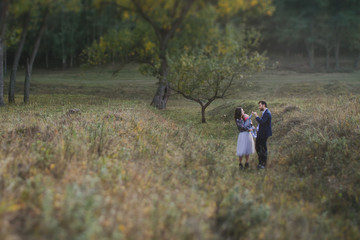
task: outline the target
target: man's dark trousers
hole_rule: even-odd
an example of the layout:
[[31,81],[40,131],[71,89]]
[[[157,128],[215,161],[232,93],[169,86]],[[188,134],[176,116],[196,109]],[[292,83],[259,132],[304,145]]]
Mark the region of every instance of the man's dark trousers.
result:
[[256,142],[255,146],[257,154],[258,154],[259,164],[264,166],[265,167],[267,162],[267,158],[268,154],[267,149],[267,139],[269,138],[256,138]]

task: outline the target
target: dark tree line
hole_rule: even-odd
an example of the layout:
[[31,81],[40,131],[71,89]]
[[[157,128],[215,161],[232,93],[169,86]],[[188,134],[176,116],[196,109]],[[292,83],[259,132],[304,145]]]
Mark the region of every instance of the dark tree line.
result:
[[15,97],[16,74],[20,64],[25,69],[24,92],[24,103],[29,102],[30,81],[32,72],[34,65],[38,67],[55,68],[61,68],[63,69],[79,65],[78,59],[83,49],[90,45],[116,24],[116,14],[112,11],[111,7],[106,8],[100,13],[94,7],[91,0],[63,0],[57,1],[53,0],[49,1],[37,0],[37,4],[24,0],[8,0],[6,1],[1,1],[0,44],[0,59],[1,63],[0,74],[0,88],[1,93],[0,98],[0,105],[4,105],[3,96],[4,78],[7,68],[10,68],[10,75],[8,87],[8,99],[9,103],[15,103]]
[[[359,36],[360,28],[360,1],[354,0],[337,1],[333,0],[274,0],[275,12],[270,16],[265,17],[252,23],[263,32],[262,47],[277,49],[280,53],[285,51],[283,45],[295,52],[301,49],[305,49],[309,59],[310,68],[314,66],[314,60],[317,51],[328,58],[334,55],[337,69],[342,51],[347,53],[351,52],[359,58],[360,50]],[[36,66],[51,68],[64,68],[81,65],[80,55],[83,50],[97,41],[108,32],[124,24],[117,7],[108,6],[100,10],[94,7],[91,0],[81,0],[78,11],[69,11],[61,7],[49,17],[45,32],[38,52]],[[22,14],[8,17],[8,31],[15,31],[22,30],[23,35],[18,34],[16,41],[7,41],[3,48],[7,53],[7,66],[10,70],[14,65],[9,64],[19,57],[21,46],[25,49],[19,62],[25,66],[27,59],[23,56],[31,54],[32,43],[36,38],[37,27],[41,25],[40,21],[34,21],[35,16],[30,16],[29,11]],[[30,23],[30,28],[27,41],[25,41]],[[3,1],[3,5],[9,1]],[[244,21],[241,17],[239,21]]]
[[326,69],[331,69],[330,62],[331,55],[334,59],[335,64],[334,69],[339,71],[341,54],[345,53],[354,57],[354,66],[359,68],[360,52],[360,1],[356,0],[344,0],[340,1],[334,0],[274,0],[274,4],[276,9],[274,15],[266,19],[267,24],[264,24],[264,43],[267,48],[277,49],[277,51],[284,53],[288,51],[298,52],[304,49],[308,57],[308,64],[310,68],[315,68],[315,57],[320,56],[325,57],[325,63]]

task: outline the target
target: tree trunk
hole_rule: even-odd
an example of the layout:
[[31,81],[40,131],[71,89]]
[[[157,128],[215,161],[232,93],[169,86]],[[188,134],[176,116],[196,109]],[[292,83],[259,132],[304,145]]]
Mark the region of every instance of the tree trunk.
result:
[[[46,42],[44,46],[45,48],[45,64],[47,70],[49,67],[49,48],[47,38],[45,38],[46,40]],[[46,36],[48,32],[48,28],[46,25],[45,30],[45,34]]]
[[337,37],[334,50],[335,60],[335,70],[339,70],[340,68],[339,56],[340,52],[340,39]]
[[7,19],[9,4],[9,0],[1,0],[0,5],[0,106],[4,106],[5,105],[4,98],[3,90],[4,90],[4,65],[3,59],[4,61],[4,44],[5,34]]
[[66,68],[66,57],[63,53],[62,60],[62,70],[65,70]]
[[314,60],[315,53],[314,52],[314,43],[312,42],[310,43],[305,43],[307,52],[308,54],[309,67],[312,69],[314,69],[315,65]]
[[29,20],[29,15],[26,15],[24,19],[23,28],[21,35],[20,41],[17,50],[12,67],[10,78],[9,86],[8,99],[9,103],[15,103],[15,90],[16,78],[16,74],[18,67],[21,55],[25,41],[28,32]]
[[61,42],[62,58],[62,70],[64,70],[66,66],[66,62],[65,49],[65,40],[64,33],[65,35],[64,26],[64,7],[62,7],[61,14]]
[[158,109],[166,109],[166,105],[168,100],[169,92],[170,89],[168,85],[160,82],[155,95],[153,99],[153,101],[151,105],[157,108]]
[[26,72],[24,86],[24,103],[29,103],[30,84],[31,72],[32,68],[30,64],[30,61],[29,56],[26,60]]
[[0,106],[4,106],[5,105],[4,100],[3,92],[4,88],[4,71],[3,66],[4,68],[3,61],[3,40],[1,36],[0,37]]
[[158,109],[166,109],[166,105],[170,94],[170,87],[167,79],[168,69],[168,63],[166,57],[166,52],[167,44],[165,43],[160,42],[160,54],[161,64],[160,71],[159,76],[160,74],[159,84],[158,88],[151,104],[153,106],[157,108]]
[[45,58],[46,66],[47,70],[49,67],[49,57],[48,50],[46,50],[46,54]]
[[4,77],[6,75],[7,71],[7,47],[5,43],[4,45]]
[[355,56],[354,67],[356,69],[358,69],[360,66],[360,51],[357,56],[356,58]]
[[26,70],[24,93],[24,102],[27,103],[29,102],[30,81],[30,80],[32,72],[33,64],[38,51],[40,45],[41,39],[45,31],[47,21],[49,13],[49,9],[46,9],[44,15],[43,19],[42,24],[37,35],[37,37],[31,54],[30,59],[27,59]]
[[325,62],[326,68],[328,71],[330,68],[330,49],[327,45],[325,49],[326,51],[326,58]]
[[202,104],[201,109],[202,119],[202,123],[206,123],[206,119],[205,114],[206,106],[203,106]]

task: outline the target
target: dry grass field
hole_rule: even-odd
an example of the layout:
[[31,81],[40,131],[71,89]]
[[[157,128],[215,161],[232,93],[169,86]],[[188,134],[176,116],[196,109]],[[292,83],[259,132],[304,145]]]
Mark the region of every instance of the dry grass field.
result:
[[[200,106],[176,95],[171,96],[167,109],[159,112],[149,105],[156,87],[156,80],[139,75],[133,65],[120,70],[110,67],[51,72],[43,71],[34,72],[29,105],[21,104],[21,85],[17,90],[17,104],[0,108],[0,239],[12,240],[21,239],[360,239],[360,211],[360,72],[346,73],[300,73],[280,71],[269,71],[252,77],[246,87],[236,83],[226,99],[216,101],[207,111],[207,124],[201,124]],[[266,99],[273,116],[273,137],[269,139],[269,165],[266,171],[255,171],[257,160],[254,154],[250,159],[251,170],[239,171],[235,154],[237,130],[232,119],[235,106],[243,106],[246,112],[257,110],[257,101]]]

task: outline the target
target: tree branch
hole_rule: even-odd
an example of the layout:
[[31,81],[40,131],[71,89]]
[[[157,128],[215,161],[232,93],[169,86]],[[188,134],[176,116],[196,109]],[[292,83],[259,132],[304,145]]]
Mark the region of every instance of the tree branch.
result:
[[170,86],[170,89],[177,93],[182,95],[184,98],[194,101],[198,103],[202,106],[204,105],[200,99],[197,99],[192,97],[188,95],[183,92],[173,88]]
[[119,3],[112,0],[102,0],[100,3],[100,5],[101,7],[113,4],[115,3],[115,6],[121,9],[122,10],[133,12],[135,12],[135,10],[127,6],[122,5]]
[[38,49],[40,45],[41,39],[44,33],[47,22],[47,21],[49,14],[49,8],[46,8],[44,14],[41,27],[40,28],[37,37],[34,47],[34,48],[31,54],[30,61],[30,66],[32,66],[34,62],[35,58],[37,54]]
[[125,6],[117,4],[118,7],[123,10],[131,12],[135,12],[135,10]]
[[137,1],[138,0],[131,0],[131,1],[135,6],[141,17],[150,24],[153,28],[155,32],[158,37],[159,40],[161,40],[161,34],[160,29],[157,25],[143,10],[140,5]]
[[180,4],[181,0],[176,0],[174,4],[174,6],[171,13],[171,16],[174,17],[176,13],[177,8],[178,10],[179,2]]
[[0,15],[1,13],[0,20],[0,37],[2,40],[5,36],[6,22],[7,22],[6,19],[8,14],[9,6],[9,0],[2,0],[0,4]]
[[[179,17],[172,22],[170,31],[166,35],[164,38],[164,42],[166,42],[172,37],[176,30],[180,25],[183,21],[187,13],[188,13],[194,2],[194,0],[188,0],[187,2],[181,10],[181,13]],[[175,6],[179,5],[176,3],[178,3],[177,1],[174,5],[174,14],[176,11]]]
[[225,94],[231,86],[235,77],[235,75],[233,74],[228,85],[226,86],[221,95],[223,99],[224,96],[225,98]]

